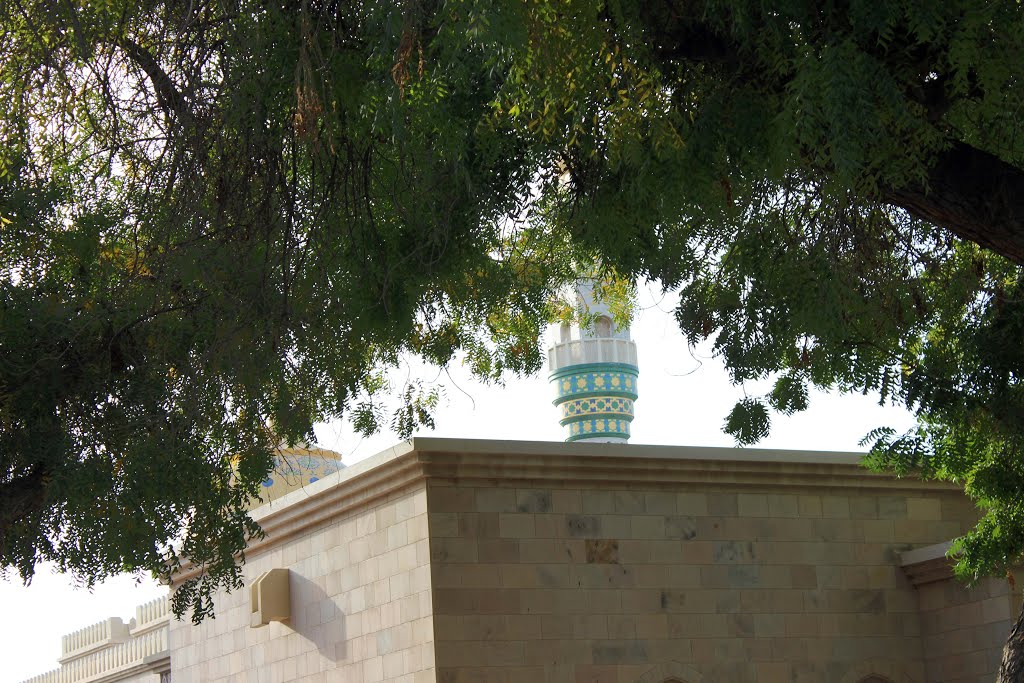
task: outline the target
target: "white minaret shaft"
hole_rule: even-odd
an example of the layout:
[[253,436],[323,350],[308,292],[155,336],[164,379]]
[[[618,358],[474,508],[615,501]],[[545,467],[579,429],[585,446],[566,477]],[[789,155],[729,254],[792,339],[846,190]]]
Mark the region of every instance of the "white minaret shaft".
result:
[[625,442],[629,437],[637,391],[638,370],[636,344],[631,340],[629,328],[617,328],[607,304],[595,300],[593,282],[581,282],[576,289],[578,306],[593,320],[593,325],[565,324],[551,330],[553,339],[548,352],[550,380],[556,387],[555,405],[560,409],[560,423],[568,429],[567,441]]

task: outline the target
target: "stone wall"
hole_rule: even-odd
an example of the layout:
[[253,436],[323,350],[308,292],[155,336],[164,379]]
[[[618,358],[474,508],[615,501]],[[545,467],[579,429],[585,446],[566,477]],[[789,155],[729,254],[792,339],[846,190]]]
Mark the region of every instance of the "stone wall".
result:
[[952,580],[934,582],[919,586],[923,648],[931,655],[927,662],[928,680],[952,683],[990,683],[995,680],[1002,653],[1002,646],[1013,625],[1020,606],[1020,594],[1012,595],[1006,579],[986,578],[972,588],[966,588]]
[[927,679],[917,592],[899,566],[899,551],[949,540],[971,525],[975,512],[960,494],[939,486],[876,479],[839,466],[810,467],[819,485],[806,486],[795,462],[786,473],[776,464],[764,463],[777,477],[756,486],[758,465],[709,463],[705,473],[698,467],[679,470],[657,461],[550,461],[545,473],[528,458],[487,465],[464,456],[433,477],[428,488],[438,681],[445,683],[532,683],[566,681],[581,683],[645,683],[715,681],[855,683],[876,674],[896,682],[949,680],[940,673]]
[[[377,461],[378,472],[365,473],[365,468],[350,468],[253,513],[267,532],[267,538],[250,549],[245,567],[246,589],[216,596],[216,617],[196,627],[186,621],[171,623],[171,657],[174,683],[208,683],[250,681],[318,683],[324,681],[426,683],[435,681],[425,487],[422,481],[407,483],[401,473]],[[272,567],[290,569],[291,619],[258,628],[251,628],[249,582]]]

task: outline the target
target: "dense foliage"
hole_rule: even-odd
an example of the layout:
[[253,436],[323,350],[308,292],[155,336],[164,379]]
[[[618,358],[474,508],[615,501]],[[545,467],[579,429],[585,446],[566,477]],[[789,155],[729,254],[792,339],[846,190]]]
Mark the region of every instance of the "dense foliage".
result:
[[[538,330],[559,308],[550,302],[563,283],[597,261],[628,278],[651,278],[683,292],[677,320],[692,341],[711,337],[736,380],[772,377],[774,391],[739,403],[725,424],[742,444],[767,434],[771,412],[803,409],[809,385],[868,392],[917,410],[921,425],[911,434],[876,433],[875,465],[961,481],[987,512],[962,545],[965,576],[994,571],[1018,559],[1024,546],[1023,420],[1024,138],[1016,134],[1024,63],[1024,11],[1014,2],[877,0],[833,3],[720,1],[347,2],[58,2],[2,0],[0,36],[0,222],[0,560],[27,578],[42,559],[91,581],[121,570],[175,571],[171,542],[208,572],[179,592],[176,607],[206,614],[212,587],[238,584],[237,555],[257,529],[243,514],[278,441],[304,438],[314,421],[345,416],[371,431],[385,418],[373,396],[386,388],[380,371],[406,352],[443,364],[462,353],[484,378],[539,367]],[[408,387],[393,424],[405,433],[429,418],[430,390]]]

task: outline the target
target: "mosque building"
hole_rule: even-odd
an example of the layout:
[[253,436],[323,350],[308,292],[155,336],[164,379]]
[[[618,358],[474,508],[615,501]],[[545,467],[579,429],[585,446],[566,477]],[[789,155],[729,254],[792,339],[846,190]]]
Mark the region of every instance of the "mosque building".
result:
[[[60,667],[24,683],[289,683],[410,683],[940,683],[992,681],[1020,603],[1024,576],[986,579],[971,588],[952,580],[948,542],[972,527],[979,513],[961,491],[949,484],[868,472],[854,453],[628,445],[639,376],[636,346],[586,284],[578,292],[590,322],[557,327],[549,352],[550,378],[566,443],[416,438],[345,468],[336,453],[311,447],[283,449],[252,516],[267,533],[246,551],[246,589],[215,596],[216,618],[196,625],[169,617],[165,598],[141,606],[129,623],[113,617],[63,637]],[[199,570],[186,568],[179,582]]]

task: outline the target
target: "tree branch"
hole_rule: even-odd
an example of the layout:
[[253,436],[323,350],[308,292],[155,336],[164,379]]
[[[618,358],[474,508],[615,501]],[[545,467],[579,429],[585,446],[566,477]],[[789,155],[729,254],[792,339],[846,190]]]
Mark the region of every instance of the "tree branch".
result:
[[41,512],[47,506],[48,468],[41,463],[36,463],[27,473],[5,482],[0,482],[0,553],[5,549],[9,541],[9,534],[13,526],[35,513]]
[[122,36],[113,43],[118,47],[140,68],[146,73],[153,85],[159,104],[169,116],[173,115],[181,124],[191,125],[195,122],[195,118],[186,100],[168,74],[163,70],[154,56],[135,42]]
[[1008,163],[991,154],[961,142],[955,142],[949,149],[939,155],[930,169],[925,183],[899,188],[891,188],[883,191],[883,200],[904,209],[914,216],[948,230],[958,237],[975,243],[1020,264],[1024,264],[1024,170]]

